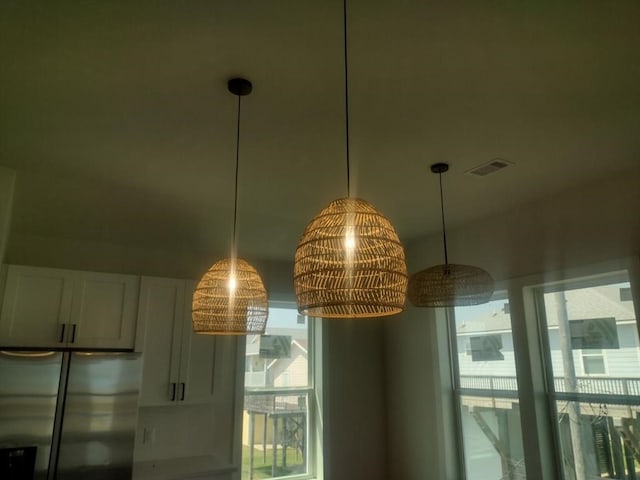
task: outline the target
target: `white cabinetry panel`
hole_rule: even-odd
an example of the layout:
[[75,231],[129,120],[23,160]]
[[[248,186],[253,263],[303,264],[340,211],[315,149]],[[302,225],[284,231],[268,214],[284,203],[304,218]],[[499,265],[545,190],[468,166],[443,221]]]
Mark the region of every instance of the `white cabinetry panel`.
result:
[[214,376],[216,355],[216,337],[195,335],[192,330],[191,317],[191,301],[194,284],[190,281],[151,277],[144,277],[142,281],[139,311],[139,321],[144,323],[144,343],[142,348],[144,353],[143,378],[140,401],[140,406],[153,406],[206,403],[212,400],[215,392]]
[[139,279],[135,276],[44,268],[9,264],[0,320],[0,346],[34,348],[89,348],[132,349],[134,344]]
[[82,272],[76,280],[75,308],[72,312],[72,332],[75,324],[75,330],[74,346],[80,348],[119,348],[126,349],[133,348],[135,333],[135,321],[137,313],[139,278],[134,276],[97,273],[86,273]]
[[70,318],[73,284],[72,272],[66,270],[46,269],[9,265],[0,321],[0,345],[5,347],[14,346],[37,347],[62,347],[66,346],[67,328]]
[[137,466],[134,470],[134,478],[149,478],[154,475],[158,478],[191,478],[201,474],[207,478],[223,478],[239,471],[242,416],[242,380],[244,364],[240,347],[245,337],[197,335],[193,333],[191,318],[191,304],[195,282],[155,277],[142,277],[138,323],[139,349],[144,355],[143,372],[134,458]]

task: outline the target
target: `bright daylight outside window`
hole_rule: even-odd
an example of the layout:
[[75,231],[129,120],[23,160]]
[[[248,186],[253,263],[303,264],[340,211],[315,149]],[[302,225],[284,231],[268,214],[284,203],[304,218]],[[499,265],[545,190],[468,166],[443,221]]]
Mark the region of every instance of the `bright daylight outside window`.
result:
[[640,479],[640,344],[637,324],[627,273],[621,273],[598,279],[578,280],[541,288],[537,291],[538,311],[542,320],[548,372],[548,389],[555,409],[556,435],[561,452],[563,475],[566,480],[586,480],[596,478],[610,478],[630,480]]
[[310,433],[312,424],[313,386],[313,347],[311,322],[307,317],[299,316],[294,306],[290,308],[270,308],[265,335],[249,335],[246,339],[244,415],[243,424],[242,480],[248,480],[310,474]]
[[496,293],[490,303],[469,307],[455,307],[450,323],[455,380],[455,392],[462,435],[461,441],[467,480],[526,479],[518,396],[518,391],[509,305],[505,294]]

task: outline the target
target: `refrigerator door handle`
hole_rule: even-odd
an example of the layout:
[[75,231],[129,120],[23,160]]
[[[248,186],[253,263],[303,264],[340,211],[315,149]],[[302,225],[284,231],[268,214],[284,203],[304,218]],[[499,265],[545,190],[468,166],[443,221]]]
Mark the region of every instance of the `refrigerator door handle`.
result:
[[180,383],[181,389],[181,391],[180,400],[183,401],[185,400],[185,389],[186,385],[184,382]]
[[64,324],[61,324],[61,331],[59,341],[59,343],[63,343],[64,341],[65,336],[65,332],[66,324],[62,323]]
[[170,392],[171,390],[170,399],[171,401],[175,401],[176,397],[176,383],[172,382],[170,385]]
[[71,343],[73,343],[75,342],[76,330],[76,324],[72,324],[72,330]]

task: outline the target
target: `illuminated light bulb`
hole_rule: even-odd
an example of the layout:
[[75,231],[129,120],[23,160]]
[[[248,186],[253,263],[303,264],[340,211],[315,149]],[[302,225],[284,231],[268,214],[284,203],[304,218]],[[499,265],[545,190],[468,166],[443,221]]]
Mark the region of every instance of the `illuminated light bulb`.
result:
[[349,229],[348,229],[345,235],[345,240],[344,244],[346,249],[350,251],[354,250],[356,246],[356,240],[353,228]]
[[231,293],[234,293],[236,289],[237,285],[237,281],[235,276],[231,276],[229,279],[228,283],[228,287]]

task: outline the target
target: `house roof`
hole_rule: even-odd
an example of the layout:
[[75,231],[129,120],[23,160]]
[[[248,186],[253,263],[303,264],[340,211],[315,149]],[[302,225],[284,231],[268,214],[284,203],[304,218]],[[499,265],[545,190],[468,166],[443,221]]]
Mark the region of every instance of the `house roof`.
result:
[[[53,237],[190,253],[206,268],[213,259],[228,255],[234,191],[236,100],[225,90],[228,77],[242,74],[254,82],[254,92],[243,100],[239,180],[239,251],[244,257],[290,261],[305,224],[331,200],[346,195],[342,7],[339,1],[306,2],[297,0],[238,2],[234,0],[167,2],[79,2],[61,1],[0,2],[0,165],[18,171],[11,233],[37,237]],[[352,193],[369,200],[392,220],[404,242],[440,231],[436,178],[428,172],[429,163],[449,161],[452,170],[444,177],[450,228],[576,186],[601,181],[604,167],[608,177],[639,169],[640,67],[636,60],[640,45],[640,4],[635,0],[570,2],[396,2],[349,0],[349,83]],[[499,157],[516,164],[487,177],[470,176],[464,172]]]
[[[273,328],[269,327],[267,335],[276,335],[289,336],[292,340],[292,344],[302,349],[306,354],[308,347],[307,330],[299,328]],[[260,335],[248,335],[247,340],[246,355],[258,355],[260,348]]]

